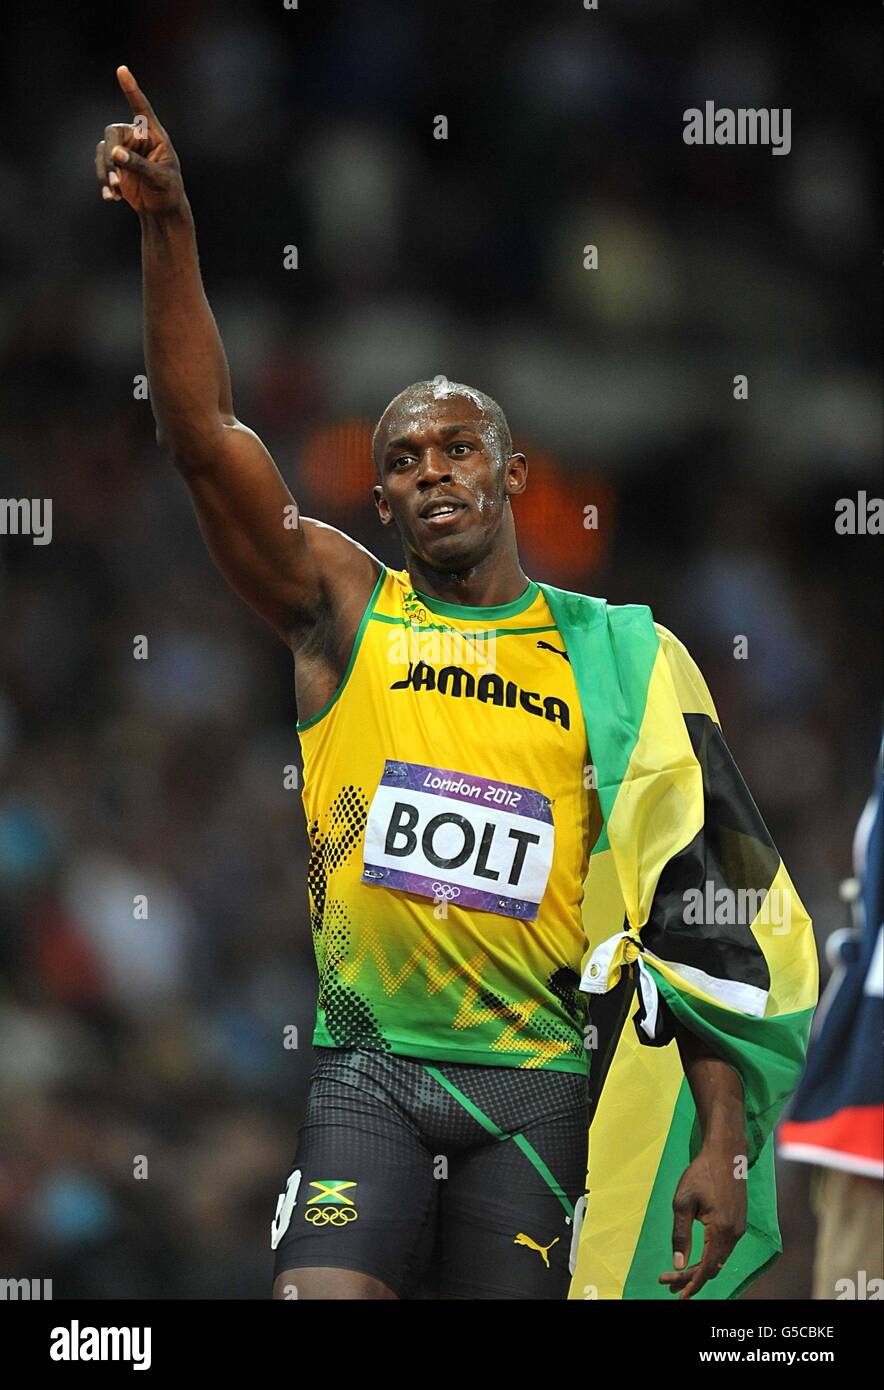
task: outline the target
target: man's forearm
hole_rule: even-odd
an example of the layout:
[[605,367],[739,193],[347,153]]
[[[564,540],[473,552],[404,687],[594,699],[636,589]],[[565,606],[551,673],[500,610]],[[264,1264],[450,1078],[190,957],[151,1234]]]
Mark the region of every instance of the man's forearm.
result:
[[746,1136],[743,1086],[739,1076],[735,1070],[703,1041],[680,1024],[676,1024],[676,1039],[685,1073],[695,1102],[704,1144],[724,1148],[733,1155],[746,1153]]
[[229,372],[220,336],[202,285],[192,215],[186,198],[179,210],[157,216],[141,215],[145,362],[159,443],[170,449],[177,463],[198,465],[211,455],[220,426],[234,420]]

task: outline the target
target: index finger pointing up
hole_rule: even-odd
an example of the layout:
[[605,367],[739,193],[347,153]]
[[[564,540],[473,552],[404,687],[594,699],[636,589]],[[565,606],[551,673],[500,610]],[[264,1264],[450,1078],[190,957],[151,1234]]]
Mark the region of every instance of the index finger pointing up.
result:
[[133,115],[146,116],[150,124],[157,128],[161,128],[150,103],[139,87],[137,81],[127,66],[123,65],[117,68],[116,73],[119,85],[126,97]]

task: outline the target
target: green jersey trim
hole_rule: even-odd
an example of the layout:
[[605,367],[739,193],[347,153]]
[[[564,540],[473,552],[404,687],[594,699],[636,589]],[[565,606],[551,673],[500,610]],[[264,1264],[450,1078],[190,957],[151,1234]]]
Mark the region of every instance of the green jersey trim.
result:
[[339,699],[350,678],[367,626],[387,572],[386,566],[382,566],[371,596],[362,617],[356,634],[347,668],[339,685],[325,706],[307,720],[296,722],[296,732],[301,732],[314,726],[329,712]]
[[[488,637],[498,637],[510,635],[532,635],[537,633],[558,631],[554,623],[539,626],[511,628],[501,628],[466,630],[459,634],[465,638],[477,636]],[[453,630],[447,624],[420,624],[412,622],[406,618],[377,613],[371,613],[371,621],[391,625],[397,625],[418,631],[436,631],[449,632]]]
[[466,605],[443,601],[414,589],[416,595],[429,610],[442,616],[487,620],[502,619],[516,616],[531,606],[540,591],[539,586],[535,581],[529,579],[527,587],[518,598],[507,604],[486,606]]

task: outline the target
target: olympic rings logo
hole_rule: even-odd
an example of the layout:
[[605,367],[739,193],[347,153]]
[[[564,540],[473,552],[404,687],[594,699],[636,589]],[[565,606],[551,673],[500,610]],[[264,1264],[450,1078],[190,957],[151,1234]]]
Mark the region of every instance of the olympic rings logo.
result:
[[448,884],[443,884],[439,882],[433,882],[432,888],[438,899],[444,899],[451,900],[460,895],[461,890],[460,887]]
[[312,1207],[308,1206],[305,1211],[305,1220],[312,1224],[319,1226],[331,1225],[341,1227],[357,1219],[358,1213],[355,1207],[319,1206]]
[[412,591],[403,602],[403,609],[408,615],[412,623],[425,623],[427,620],[427,610],[420,602]]

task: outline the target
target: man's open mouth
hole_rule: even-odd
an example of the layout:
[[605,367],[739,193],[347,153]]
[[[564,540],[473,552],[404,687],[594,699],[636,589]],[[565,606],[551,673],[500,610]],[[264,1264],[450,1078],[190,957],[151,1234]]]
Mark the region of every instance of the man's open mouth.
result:
[[462,512],[466,510],[465,504],[453,499],[441,499],[421,507],[420,516],[425,523],[438,527],[450,522]]

